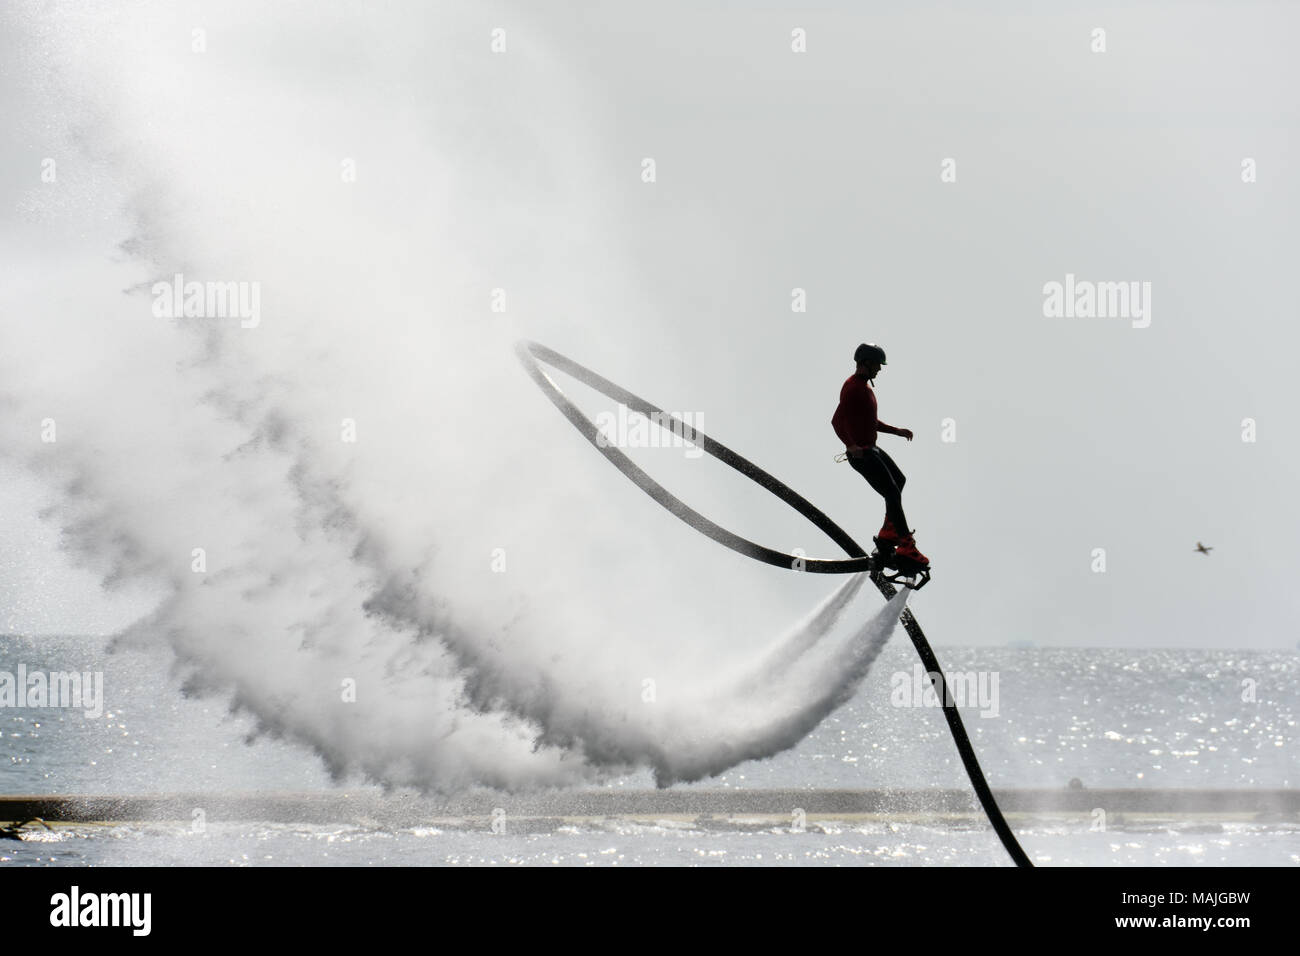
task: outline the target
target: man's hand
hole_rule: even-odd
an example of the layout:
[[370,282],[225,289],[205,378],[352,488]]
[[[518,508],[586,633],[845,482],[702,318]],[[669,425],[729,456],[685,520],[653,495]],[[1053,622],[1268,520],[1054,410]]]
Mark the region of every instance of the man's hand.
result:
[[900,437],[904,437],[909,442],[913,440],[913,432],[910,430],[901,428],[897,431]]

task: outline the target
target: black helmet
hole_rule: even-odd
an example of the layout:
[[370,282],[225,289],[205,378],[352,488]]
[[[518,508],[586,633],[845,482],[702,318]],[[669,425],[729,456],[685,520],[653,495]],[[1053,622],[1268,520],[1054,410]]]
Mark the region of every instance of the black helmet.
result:
[[876,361],[883,366],[886,364],[886,356],[884,350],[875,344],[863,343],[858,346],[854,354],[854,359],[856,363],[860,363],[872,361]]

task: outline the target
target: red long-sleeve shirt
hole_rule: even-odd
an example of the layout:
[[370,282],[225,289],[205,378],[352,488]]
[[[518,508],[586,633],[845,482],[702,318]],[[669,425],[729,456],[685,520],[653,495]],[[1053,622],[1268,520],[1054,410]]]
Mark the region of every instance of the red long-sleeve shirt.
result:
[[875,447],[878,432],[898,434],[899,430],[878,420],[876,398],[865,376],[854,373],[845,382],[841,390],[839,404],[831,421],[837,435],[847,447],[855,445],[867,448]]

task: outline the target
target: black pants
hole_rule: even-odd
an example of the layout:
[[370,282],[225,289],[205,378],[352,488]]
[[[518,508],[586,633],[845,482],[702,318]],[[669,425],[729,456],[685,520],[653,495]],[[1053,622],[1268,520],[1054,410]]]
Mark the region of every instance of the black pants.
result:
[[900,535],[908,535],[909,529],[901,504],[901,492],[906,480],[904,476],[892,459],[877,446],[863,452],[859,459],[850,455],[847,460],[857,472],[863,476],[875,491],[885,498],[886,517],[892,522]]

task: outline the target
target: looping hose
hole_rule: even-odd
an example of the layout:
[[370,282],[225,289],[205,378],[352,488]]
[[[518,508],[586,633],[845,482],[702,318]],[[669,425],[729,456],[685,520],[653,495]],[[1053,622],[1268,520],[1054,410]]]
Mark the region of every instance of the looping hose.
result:
[[[879,570],[873,570],[870,557],[848,534],[811,503],[767,472],[692,426],[555,351],[532,341],[520,340],[515,350],[526,371],[555,405],[598,451],[654,500],[696,530],[731,549],[759,561],[787,569],[796,568],[815,573],[869,573],[878,590],[889,600],[897,591]],[[850,556],[846,559],[818,559],[787,554],[756,544],[717,525],[676,498],[603,437],[601,430],[576,407],[540,367],[539,362],[552,366],[672,431],[765,488],[807,518]],[[969,779],[992,826],[1009,855],[1019,867],[1033,866],[1004,818],[985,779],[938,662],[910,608],[903,611],[900,619],[931,679]]]

